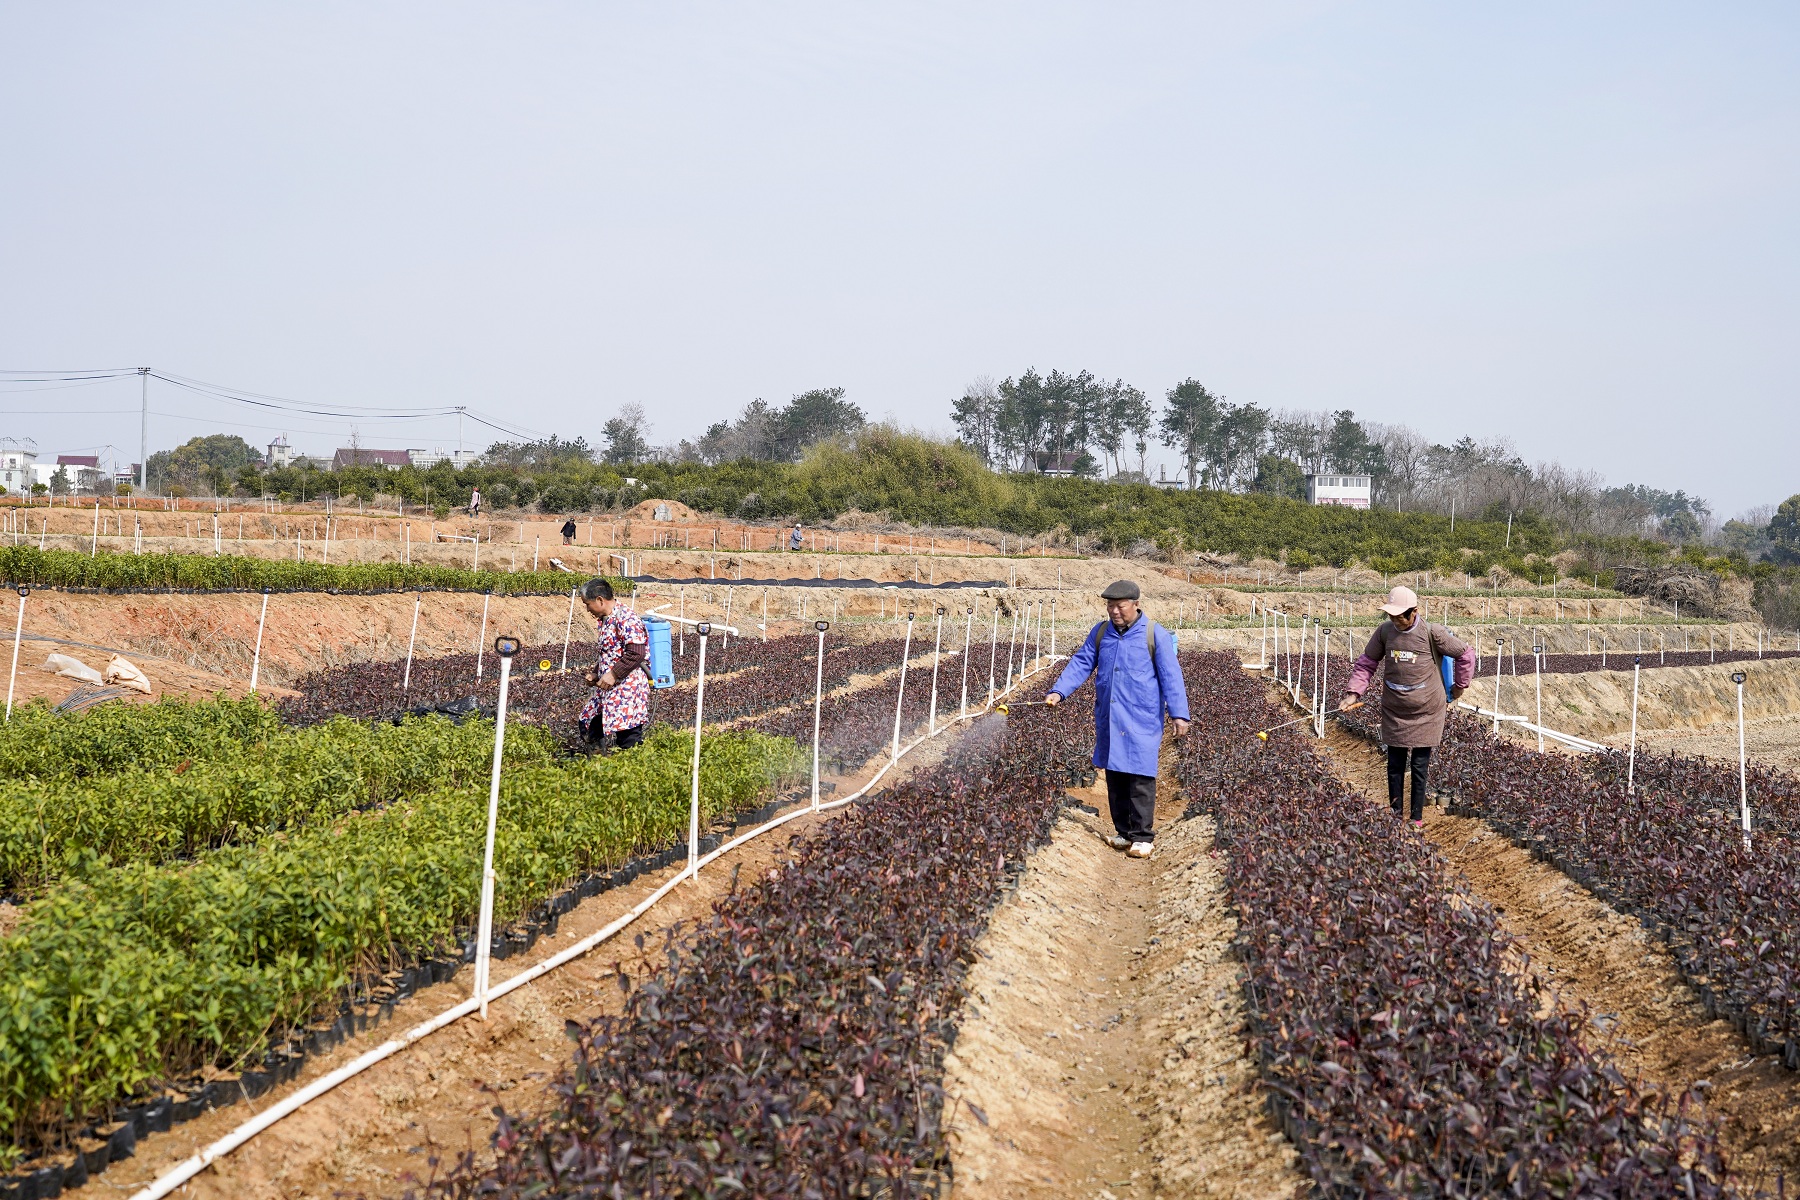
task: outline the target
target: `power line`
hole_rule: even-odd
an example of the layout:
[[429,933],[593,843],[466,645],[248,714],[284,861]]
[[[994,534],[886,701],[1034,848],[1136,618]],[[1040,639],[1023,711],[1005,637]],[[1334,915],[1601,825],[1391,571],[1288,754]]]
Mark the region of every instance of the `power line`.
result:
[[34,379],[7,380],[9,382],[52,382],[75,379],[89,379],[112,378],[135,373],[136,368],[100,368],[94,369],[61,371],[53,369],[36,370],[18,369],[0,369],[0,376],[41,376],[44,378]]

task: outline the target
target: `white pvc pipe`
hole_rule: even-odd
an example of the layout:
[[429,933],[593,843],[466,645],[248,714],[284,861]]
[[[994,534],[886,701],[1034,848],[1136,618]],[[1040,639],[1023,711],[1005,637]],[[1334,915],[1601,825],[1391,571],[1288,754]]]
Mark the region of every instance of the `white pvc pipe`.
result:
[[17,589],[19,600],[19,605],[16,622],[14,644],[4,720],[9,722],[13,704],[14,690],[22,636],[22,626],[25,603],[29,593],[29,587],[21,586]]
[[811,806],[813,811],[818,811],[820,803],[819,776],[820,742],[822,706],[822,675],[825,635],[829,624],[823,620],[816,622],[818,641],[815,687],[815,713],[812,752]]
[[965,629],[965,643],[962,654],[962,678],[959,717],[967,715],[968,697],[968,672],[972,632],[973,606],[968,606],[967,611]]
[[1502,677],[1501,670],[1504,659],[1503,647],[1504,643],[1503,639],[1496,639],[1495,666],[1495,706],[1496,718],[1493,731],[1497,737],[1499,733],[1499,723],[1497,715],[1501,708],[1501,695]]
[[572,632],[572,620],[579,588],[571,588],[571,593],[567,619],[565,627],[565,639],[560,670],[565,674],[567,670],[568,649]]
[[935,733],[936,725],[937,690],[939,671],[939,659],[941,651],[941,639],[944,610],[943,606],[937,606],[936,617],[936,629],[934,646],[932,680],[928,722],[928,732]]
[[1544,749],[1544,735],[1542,731],[1542,677],[1543,645],[1536,645],[1534,649],[1534,671],[1536,690],[1536,723],[1538,727],[1538,750],[1540,754]]
[[480,1016],[484,1021],[488,1018],[493,909],[496,880],[493,864],[511,661],[518,648],[518,641],[510,638],[496,639],[496,649],[501,658],[499,692],[497,707],[495,743],[492,766],[483,860],[481,902],[476,953],[474,993],[479,1003]]
[[1014,651],[1018,638],[1019,615],[1016,608],[1011,615],[1012,619],[1009,634],[1009,652],[1005,682],[1006,689],[1010,690],[1013,685],[1013,663]]
[[1740,810],[1743,839],[1746,852],[1751,848],[1751,819],[1747,796],[1747,775],[1743,710],[1743,691],[1745,676],[1744,672],[1737,672],[1734,676],[1737,688],[1737,711],[1740,783]]
[[484,592],[484,600],[480,627],[477,644],[477,669],[476,673],[478,682],[482,677],[483,671],[483,656],[485,648],[485,630],[488,617],[489,608],[492,592]]
[[692,764],[690,808],[688,870],[691,875],[697,875],[699,864],[698,842],[699,838],[701,726],[703,707],[706,653],[710,627],[703,623],[696,628],[700,639]]
[[416,642],[416,632],[420,608],[422,604],[422,592],[416,593],[414,614],[406,663],[403,678],[403,693],[409,691],[410,685],[410,668]]
[[995,699],[996,683],[997,639],[997,629],[998,609],[997,604],[993,610],[990,637],[990,667],[988,697],[988,706],[992,705]]
[[97,541],[99,532],[100,510],[100,504],[96,500],[94,510],[94,530],[91,545],[90,558],[97,557]]
[[269,596],[269,589],[264,588],[256,641],[253,656],[253,667],[248,691],[255,693],[259,677],[260,661],[260,648],[264,633]]
[[1628,755],[1628,795],[1634,791],[1635,753],[1637,726],[1640,666],[1641,655],[1634,659],[1632,705],[1630,739]]
[[910,642],[915,614],[910,611],[907,615],[907,627],[897,693],[895,719],[892,749],[892,757],[896,762],[900,755],[900,741],[901,715],[904,693],[904,688],[910,652]]

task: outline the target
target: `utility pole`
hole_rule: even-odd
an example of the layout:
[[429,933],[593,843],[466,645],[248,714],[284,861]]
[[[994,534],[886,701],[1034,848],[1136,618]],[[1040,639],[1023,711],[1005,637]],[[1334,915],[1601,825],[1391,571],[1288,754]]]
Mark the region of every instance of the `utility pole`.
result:
[[141,366],[137,370],[140,375],[141,385],[140,457],[138,487],[140,492],[147,492],[147,384],[150,368]]

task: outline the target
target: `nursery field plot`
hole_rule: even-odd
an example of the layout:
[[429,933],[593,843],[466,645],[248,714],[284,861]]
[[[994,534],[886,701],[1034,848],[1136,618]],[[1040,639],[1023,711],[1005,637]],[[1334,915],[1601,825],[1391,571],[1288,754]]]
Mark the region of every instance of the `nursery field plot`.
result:
[[1542,976],[1518,970],[1518,949],[1493,905],[1471,892],[1431,846],[1331,773],[1311,737],[1292,728],[1256,737],[1286,714],[1266,702],[1265,685],[1224,655],[1185,655],[1196,734],[1183,750],[1182,778],[1192,811],[1213,814],[1231,900],[1242,926],[1251,1040],[1274,1109],[1314,1184],[1362,1195],[1484,1195],[1498,1192],[1721,1196],[1735,1194],[1716,1135],[1690,1095],[1667,1093],[1625,1074],[1609,1054],[1588,1040],[1584,1021],[1555,1003]]
[[[75,822],[64,834],[78,853],[63,856],[68,878],[46,877],[0,943],[0,1115],[5,1116],[8,1175],[21,1153],[35,1169],[65,1166],[76,1149],[91,1163],[105,1162],[83,1141],[129,1106],[168,1113],[167,1104],[200,1105],[238,1074],[286,1078],[308,1047],[333,1044],[347,1011],[366,1022],[470,954],[487,786],[481,745],[463,745],[470,779],[459,787],[443,774],[446,755],[416,744],[418,761],[383,767],[364,780],[386,790],[387,805],[293,825],[275,836],[195,849],[180,817],[218,815],[204,803],[187,815],[182,782],[211,770],[202,730],[189,729],[191,747],[158,734],[131,748],[141,767],[193,750],[173,767],[166,840],[146,825],[145,852],[114,866],[82,856],[122,850],[119,837],[97,847],[84,840],[106,821]],[[495,911],[503,949],[554,923],[550,900],[575,882],[601,882],[629,860],[675,842],[687,827],[690,736],[661,730],[632,755],[607,760],[516,762],[504,780],[495,867],[502,881]],[[797,747],[746,733],[710,736],[701,752],[706,824],[755,806],[802,770]],[[280,756],[259,752],[214,759],[243,774],[248,788],[224,779],[217,799],[236,803],[255,793],[256,767],[281,768]],[[140,708],[77,719],[49,739],[155,718],[160,710]],[[135,835],[156,810],[134,811],[123,789],[114,808],[88,807]],[[408,741],[409,728],[347,726],[356,737]],[[464,744],[484,741],[480,726],[433,725]],[[326,727],[273,734],[273,742],[337,732]],[[74,781],[104,786],[126,776],[101,774]],[[195,851],[188,861],[163,861],[169,849]],[[15,741],[38,727],[28,720],[13,727]],[[529,756],[532,738],[522,729],[517,744]],[[368,768],[380,755],[352,756]]]
[[[1663,943],[1651,936],[1639,921],[1618,912],[1553,866],[1537,860],[1475,818],[1449,816],[1441,806],[1426,809],[1425,835],[1481,896],[1502,914],[1503,924],[1561,1004],[1583,1015],[1590,1044],[1606,1049],[1627,1070],[1674,1094],[1708,1084],[1696,1092],[1718,1124],[1721,1144],[1737,1178],[1767,1187],[1778,1171],[1791,1180],[1800,1177],[1800,1076],[1770,1057],[1753,1054],[1738,1029],[1706,1012]],[[1326,751],[1339,774],[1378,805],[1386,797],[1385,765],[1367,742],[1335,729],[1327,734]]]
[[1032,708],[1011,717],[974,721],[941,768],[852,808],[796,847],[795,866],[766,875],[727,899],[653,979],[638,981],[622,1010],[575,1030],[577,1075],[564,1071],[552,1086],[553,1110],[503,1119],[497,1158],[467,1164],[436,1194],[463,1195],[580,1188],[601,1194],[646,1195],[680,1178],[701,1195],[743,1190],[754,1195],[940,1195],[945,1165],[940,1080],[964,963],[1006,881],[1017,875],[1030,848],[1047,836],[1064,787],[1085,777],[1077,723],[1067,714]]
[[[461,1150],[486,1147],[493,1103],[506,1092],[542,1087],[548,1064],[566,1059],[565,1017],[591,1017],[619,996],[610,965],[624,958],[642,967],[649,961],[630,941],[621,941],[609,954],[603,951],[498,1003],[502,1017],[477,1030],[473,1021],[427,1041],[423,1058],[411,1051],[278,1128],[195,1184],[206,1195],[336,1195],[347,1185],[391,1192],[400,1171],[428,1172],[425,1162],[437,1151],[452,1159]],[[778,834],[713,867],[691,891],[683,887],[643,923],[651,933],[649,959],[658,958],[656,936],[684,917],[704,914],[708,904],[736,887],[740,870],[755,880],[768,864],[778,867],[788,842]],[[112,1168],[104,1187],[145,1179],[244,1118],[243,1106],[216,1111],[147,1141],[135,1161]],[[656,884],[643,882],[596,896],[570,911],[529,962],[596,928]],[[466,995],[468,972],[426,991],[424,1004],[410,999],[395,1019],[407,1024]],[[385,1026],[306,1063],[301,1080],[314,1077],[388,1034]],[[929,773],[951,737],[923,747],[907,760],[913,770]],[[505,979],[517,964],[497,963],[496,979]],[[834,780],[842,789],[857,786],[861,779]],[[813,825],[815,818],[801,818],[796,828]]]
[[[787,862],[788,839],[780,834],[756,841],[671,895],[636,924],[630,934],[495,1002],[489,1022],[466,1019],[332,1091],[191,1181],[182,1195],[230,1200],[332,1199],[343,1194],[399,1195],[410,1178],[429,1179],[434,1156],[447,1166],[465,1151],[488,1153],[496,1103],[531,1110],[543,1105],[545,1088],[569,1055],[565,1023],[617,1010],[621,996],[615,975],[645,976],[657,967],[664,938],[704,919],[737,880],[752,879]],[[141,1186],[249,1118],[250,1109],[239,1103],[140,1142],[133,1160],[110,1168],[101,1181],[76,1194]],[[675,864],[584,902],[562,919],[557,936],[543,939],[531,954],[493,964],[496,984],[606,925],[681,869]],[[361,1035],[310,1063],[302,1075],[257,1103],[259,1108],[344,1064],[407,1025],[469,998],[473,972],[466,968],[450,981],[421,991],[389,1024]],[[832,815],[793,821],[794,834],[803,836]]]

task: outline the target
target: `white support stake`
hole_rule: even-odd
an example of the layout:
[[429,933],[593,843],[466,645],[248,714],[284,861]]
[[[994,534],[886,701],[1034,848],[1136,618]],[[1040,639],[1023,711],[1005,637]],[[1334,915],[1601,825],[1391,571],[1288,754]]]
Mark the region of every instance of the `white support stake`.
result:
[[493,864],[511,660],[520,647],[516,638],[499,637],[495,643],[501,662],[494,751],[493,755],[482,872],[481,902],[475,967],[474,998],[479,1001],[481,1019],[486,1020],[488,1016],[492,938],[492,923],[496,879]]
[[974,609],[972,605],[967,607],[965,627],[965,642],[962,653],[962,675],[961,698],[958,717],[966,717],[968,697],[968,672],[972,631],[972,622]]
[[579,587],[571,589],[570,603],[565,628],[565,639],[560,670],[563,674],[567,672],[568,649],[572,632],[572,623]]
[[1545,650],[1544,644],[1534,644],[1534,672],[1536,687],[1536,718],[1538,745],[1538,751],[1543,753],[1544,747],[1543,742],[1544,738],[1542,716],[1542,668]]
[[994,704],[996,685],[997,641],[997,630],[998,606],[996,605],[992,614],[990,637],[990,664],[988,698],[987,704],[990,708]]
[[1635,757],[1635,750],[1638,718],[1639,680],[1641,665],[1641,655],[1634,658],[1632,707],[1629,752],[1628,753],[1628,794],[1634,793]]
[[1496,639],[1495,668],[1495,699],[1494,704],[1495,718],[1493,726],[1493,732],[1497,738],[1500,731],[1499,714],[1501,710],[1501,667],[1504,659],[1503,650],[1504,643],[1503,639]]
[[256,641],[253,656],[253,667],[248,690],[253,693],[257,690],[260,666],[260,648],[264,632],[270,589],[264,587]]
[[29,593],[29,587],[21,585],[17,589],[19,604],[15,628],[15,635],[5,714],[5,720],[9,722],[12,708],[22,633],[22,626],[25,603]]
[[820,751],[820,735],[822,704],[822,676],[825,636],[830,624],[822,619],[814,622],[818,635],[818,642],[815,687],[815,714],[812,753],[812,810],[818,812],[820,804],[819,773]]
[[892,749],[892,758],[897,761],[900,754],[900,736],[902,709],[905,683],[910,654],[910,641],[912,634],[915,614],[909,611],[907,615],[907,625],[896,702],[896,707]]
[[416,643],[416,632],[419,614],[422,603],[422,591],[415,595],[415,611],[413,619],[403,680],[403,693],[409,691],[410,685],[410,668]]
[[706,622],[700,622],[695,627],[700,640],[696,690],[696,705],[691,775],[690,812],[688,843],[688,864],[685,874],[697,879],[699,864],[700,772],[701,739],[707,642],[711,626]]
[[485,632],[492,593],[489,591],[484,593],[484,600],[480,627],[477,644],[477,669],[476,674],[478,682],[482,677],[483,671],[483,653],[485,649]]
[[947,610],[942,606],[936,606],[936,628],[934,642],[932,681],[928,723],[928,735],[935,735],[937,726],[935,721],[942,634],[943,616]]
[[1747,796],[1747,773],[1743,713],[1743,690],[1747,673],[1740,671],[1732,675],[1737,691],[1737,717],[1738,725],[1741,825],[1744,847],[1747,853],[1751,848],[1751,818]]

